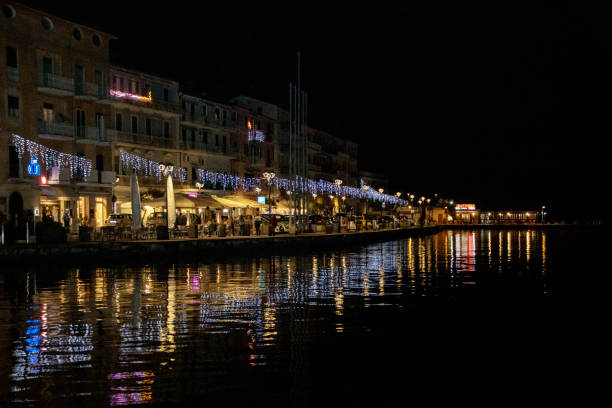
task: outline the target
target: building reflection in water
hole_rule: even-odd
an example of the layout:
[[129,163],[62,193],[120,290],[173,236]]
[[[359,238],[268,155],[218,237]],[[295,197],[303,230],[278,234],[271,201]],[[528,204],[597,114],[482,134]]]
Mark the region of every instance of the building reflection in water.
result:
[[298,373],[305,369],[309,348],[303,337],[323,330],[344,335],[361,327],[348,319],[368,307],[389,307],[406,303],[408,299],[439,296],[444,291],[458,290],[478,283],[476,272],[489,273],[508,270],[510,263],[540,261],[546,295],[547,253],[546,233],[529,231],[447,231],[431,236],[370,245],[354,251],[322,252],[306,255],[231,259],[227,262],[177,265],[154,265],[138,268],[119,267],[115,268],[72,269],[62,272],[59,280],[39,284],[36,272],[29,272],[8,296],[18,299],[8,327],[0,327],[6,333],[17,333],[10,341],[12,402],[54,395],[63,382],[70,383],[76,394],[103,393],[112,406],[156,402],[158,383],[173,378],[175,372],[185,369],[203,370],[210,363],[221,373],[232,365],[265,366],[278,357],[277,348],[289,344],[286,354],[291,361],[290,372]]

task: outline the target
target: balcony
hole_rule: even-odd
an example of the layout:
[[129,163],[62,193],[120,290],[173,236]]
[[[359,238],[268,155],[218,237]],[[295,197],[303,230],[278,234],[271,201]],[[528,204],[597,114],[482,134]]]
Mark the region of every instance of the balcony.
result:
[[211,117],[207,116],[203,116],[195,114],[188,112],[183,112],[181,120],[182,124],[200,127],[205,127],[205,126],[218,128],[220,127],[234,129],[232,128],[236,128],[236,124],[234,121],[228,120],[215,119]]
[[151,97],[151,94],[145,95],[131,94],[131,93],[110,89],[112,90],[104,90],[104,96],[99,98],[101,99],[100,103],[112,103],[125,104],[144,109],[148,109],[156,111],[163,111],[175,114],[180,114],[182,110],[180,105],[172,102],[159,100]]
[[75,133],[75,129],[72,123],[65,122],[43,121],[39,121],[38,132],[38,137],[45,139],[60,140],[73,140]]
[[105,144],[110,143],[113,139],[113,132],[95,127],[88,127],[78,128],[78,126],[75,130],[75,136],[78,143]]
[[105,97],[104,88],[98,84],[81,82],[76,82],[74,88],[75,99],[85,100],[89,100],[94,101]]
[[183,140],[179,142],[179,148],[183,150],[193,150],[195,151],[212,153],[224,155],[233,155],[237,153],[237,148],[226,145],[221,145],[207,144],[200,142],[194,142],[187,140]]
[[39,73],[38,84],[38,91],[54,95],[65,96],[69,96],[74,94],[74,83],[73,79],[64,77],[58,75],[47,73]]
[[103,171],[93,170],[85,180],[81,184],[104,184],[109,185],[114,183],[116,179],[116,172],[112,171]]
[[151,146],[164,148],[175,149],[176,147],[176,140],[173,138],[169,138],[157,136],[142,134],[138,133],[122,132],[116,132],[116,141],[120,143],[122,142],[131,144]]
[[347,153],[343,151],[338,151],[337,154],[338,156],[343,158],[346,159],[350,159],[350,155]]
[[18,82],[19,80],[19,72],[17,67],[7,67],[9,66],[6,67],[7,77],[9,81]]

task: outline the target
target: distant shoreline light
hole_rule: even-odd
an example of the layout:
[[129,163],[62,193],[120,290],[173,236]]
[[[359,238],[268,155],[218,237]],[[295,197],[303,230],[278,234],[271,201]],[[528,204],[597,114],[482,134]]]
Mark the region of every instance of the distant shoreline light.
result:
[[149,91],[147,96],[138,95],[126,92],[124,92],[117,90],[110,89],[109,91],[111,96],[118,98],[135,100],[143,102],[152,102],[151,91]]

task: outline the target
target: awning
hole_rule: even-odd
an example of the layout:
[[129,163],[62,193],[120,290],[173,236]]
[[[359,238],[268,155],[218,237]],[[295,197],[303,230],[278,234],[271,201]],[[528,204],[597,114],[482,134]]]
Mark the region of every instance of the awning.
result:
[[61,197],[74,198],[78,198],[78,194],[74,191],[72,187],[52,186],[41,186],[40,188],[42,196],[46,196],[49,199],[57,199]]
[[213,199],[221,204],[225,207],[230,208],[246,208],[247,206],[246,204],[226,198],[222,198],[215,195],[210,195]]
[[[214,208],[220,208],[221,206],[217,201],[207,197],[189,197],[183,194],[175,194],[175,206],[178,208],[203,208],[207,207]],[[142,206],[161,207],[166,207],[167,203],[166,200],[166,196],[152,200],[142,200]]]
[[250,199],[246,197],[235,195],[231,195],[223,198],[227,199],[241,203],[249,207],[254,208],[266,208],[267,206],[266,204],[262,204],[256,201]]

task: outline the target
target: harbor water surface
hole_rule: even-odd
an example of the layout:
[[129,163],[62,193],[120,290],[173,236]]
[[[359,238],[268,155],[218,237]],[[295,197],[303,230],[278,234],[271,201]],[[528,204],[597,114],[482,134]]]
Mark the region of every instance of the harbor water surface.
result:
[[592,279],[598,268],[593,256],[584,256],[597,239],[590,231],[561,231],[459,230],[338,250],[283,253],[263,257],[229,256],[143,265],[108,266],[101,259],[98,264],[22,269],[14,267],[0,269],[0,406],[106,406],[148,404],[251,406],[376,406],[425,398],[432,404],[443,398],[474,400],[492,396],[492,402],[527,396],[551,400],[547,382],[563,377],[571,352],[554,353],[555,346],[569,345],[578,321],[566,302],[586,279]]

